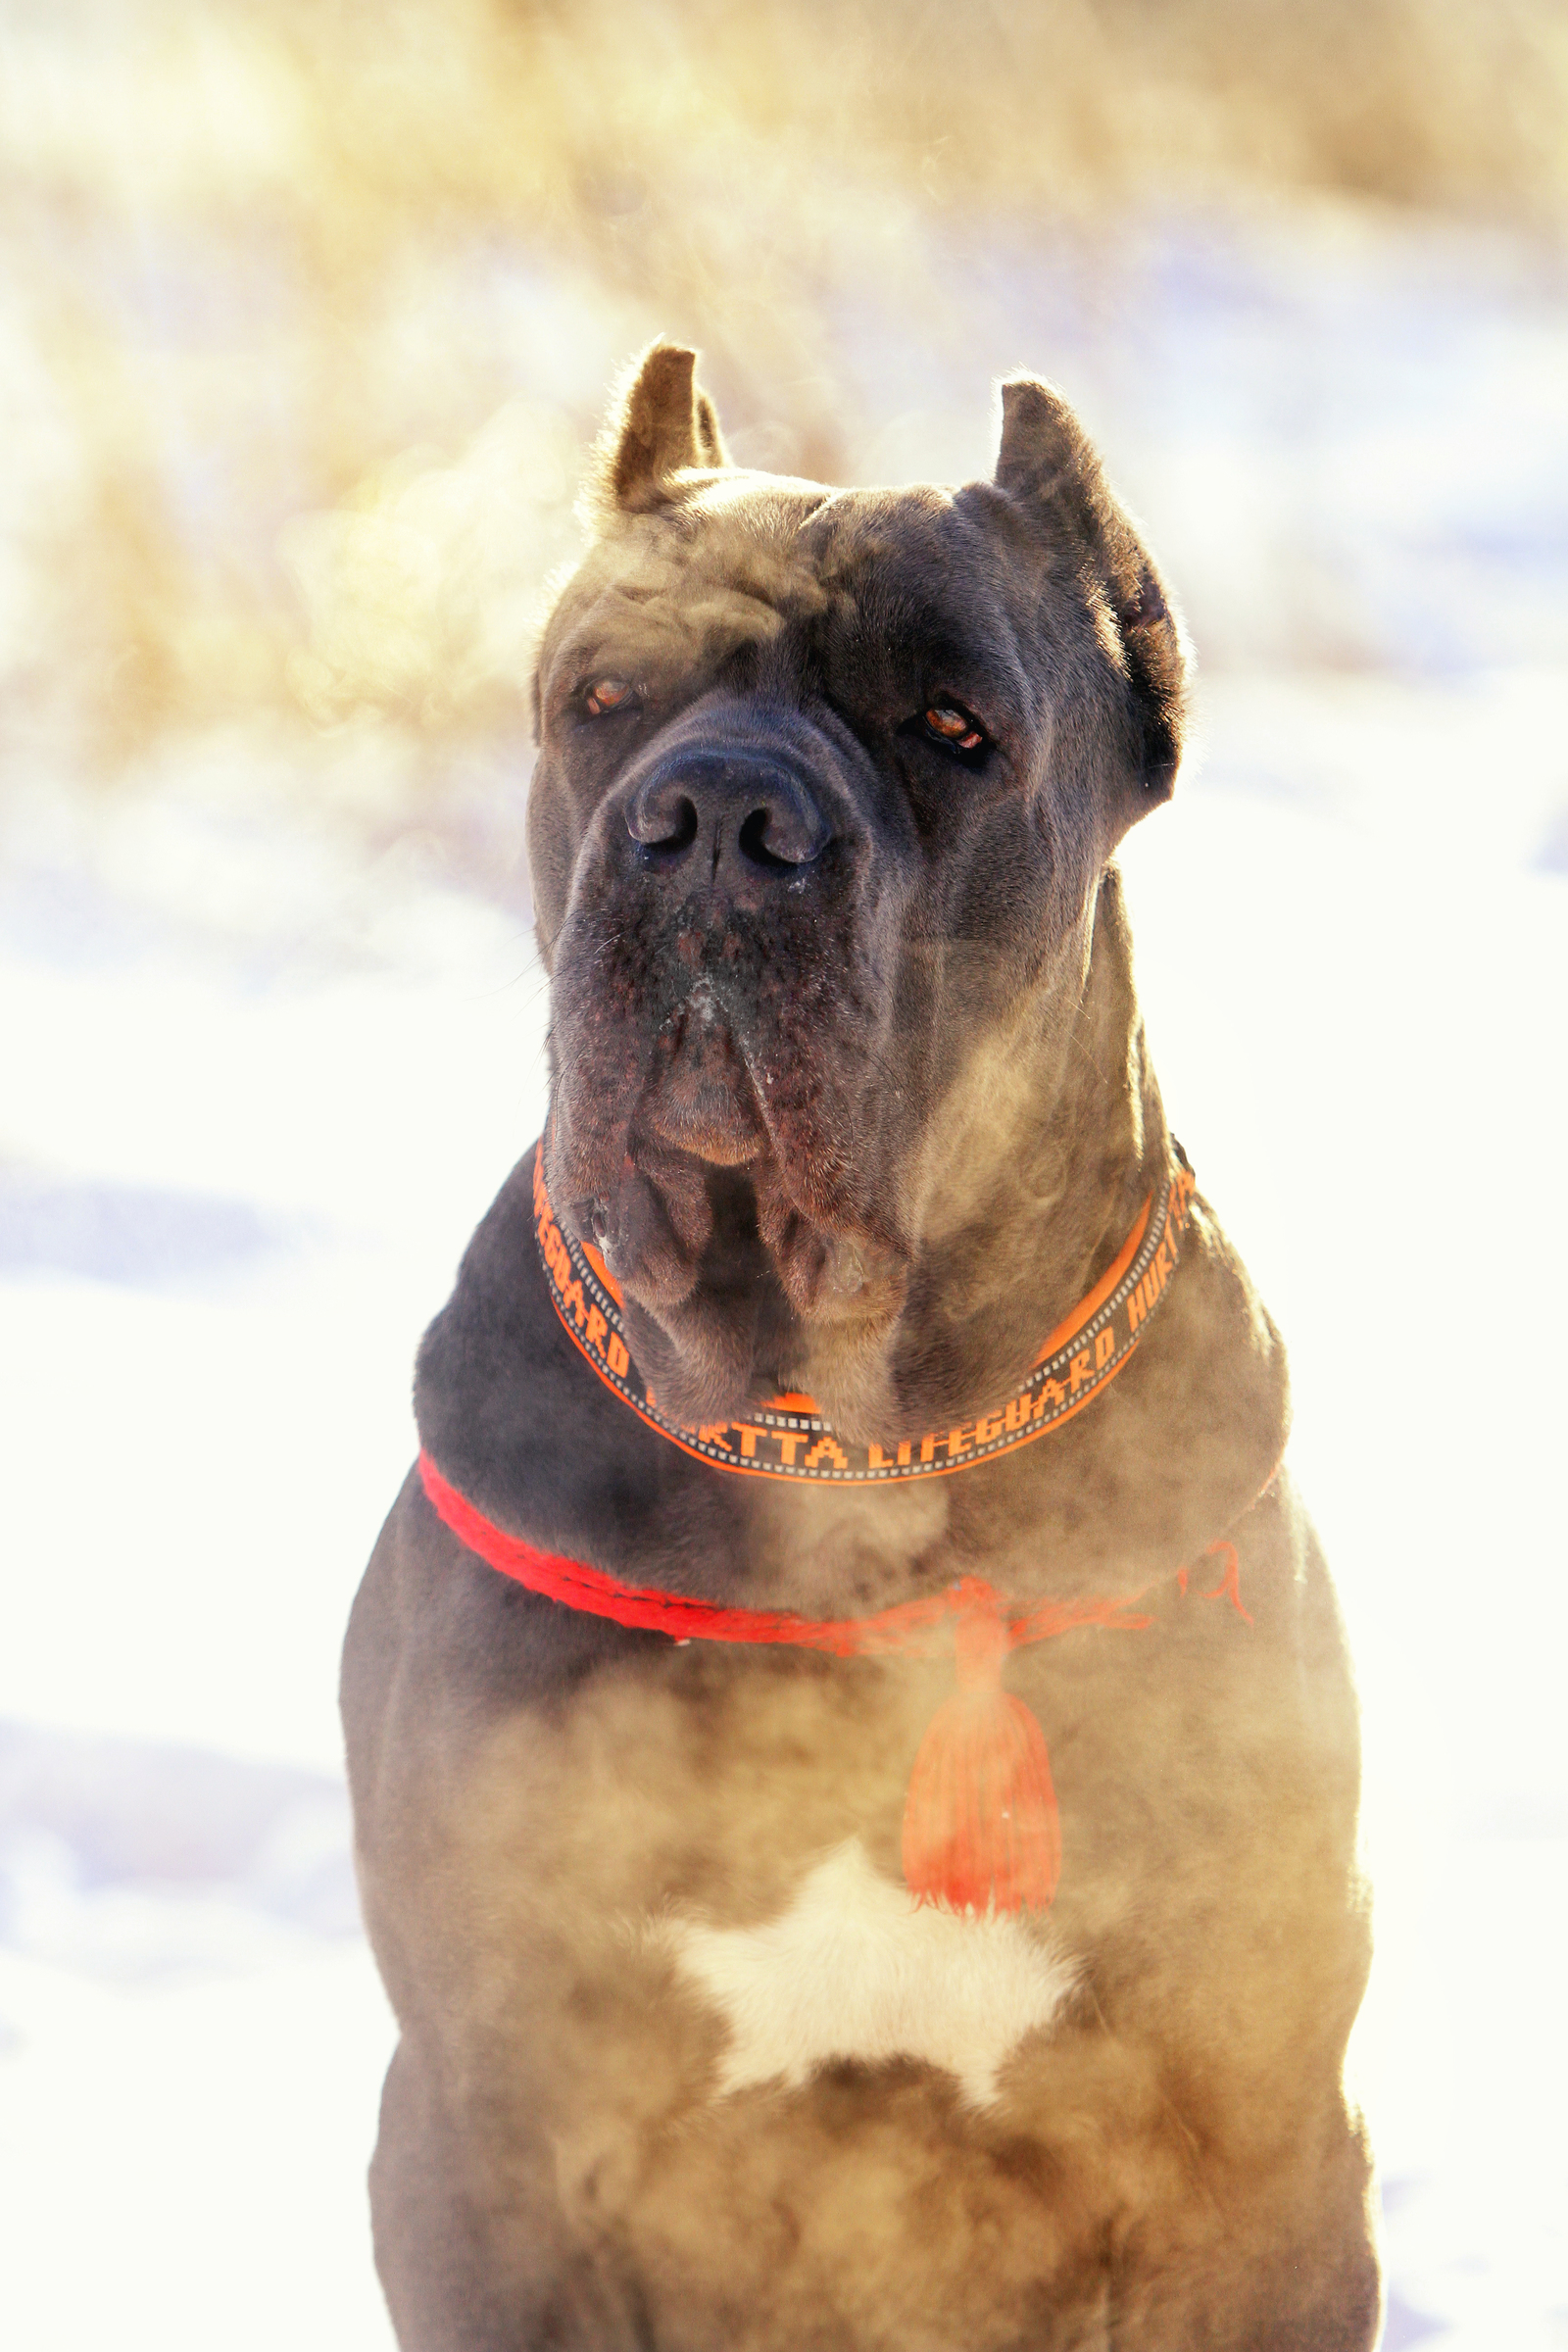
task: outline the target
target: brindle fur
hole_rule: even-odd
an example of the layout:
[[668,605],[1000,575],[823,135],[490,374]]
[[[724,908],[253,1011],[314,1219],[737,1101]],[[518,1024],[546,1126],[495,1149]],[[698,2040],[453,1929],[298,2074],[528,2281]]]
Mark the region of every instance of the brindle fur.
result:
[[[494,1520],[638,1584],[823,1615],[866,1612],[977,1572],[1016,1597],[1154,1589],[1147,1632],[1084,1632],[1014,1654],[1007,1681],[1047,1727],[1062,1812],[1062,1885],[1040,1936],[1079,1970],[1066,2011],[1017,2045],[987,2107],[923,2060],[826,2066],[803,2086],[720,2090],[725,2027],[675,1973],[661,1920],[772,1921],[821,1857],[853,1836],[893,1882],[909,1761],[952,1678],[944,1665],[671,1642],[559,1609],[489,1570],[454,1541],[410,1478],[355,1604],[343,1694],[366,1916],[400,2025],[371,2183],[378,2265],[407,2352],[805,2352],[1366,2351],[1379,2325],[1365,2145],[1341,2079],[1369,1951],[1355,1853],[1358,1732],[1342,1630],[1321,1553],[1280,1462],[1289,1412],[1279,1339],[1200,1194],[1180,1267],[1127,1370],[1058,1434],[956,1476],[887,1489],[804,1488],[723,1474],[658,1438],[596,1381],[554,1316],[531,1236],[529,1154],[481,1226],[418,1360],[419,1429],[442,1467]],[[1137,1012],[1114,850],[1132,820],[1169,794],[1180,748],[1184,654],[1165,591],[1064,404],[1034,381],[1009,383],[995,482],[848,494],[731,468],[688,354],[661,345],[644,362],[605,446],[593,547],[554,612],[539,661],[530,857],[553,1000],[552,1200],[616,1270],[639,1361],[678,1414],[727,1418],[781,1385],[808,1389],[846,1431],[886,1440],[958,1420],[1015,1386],[1043,1336],[1107,1264],[1171,1149]],[[983,717],[991,748],[967,766],[918,727],[943,694]],[[1206,1544],[1233,1539],[1251,1626],[1211,1590]],[[637,684],[640,705],[595,717],[583,692],[607,675]]]

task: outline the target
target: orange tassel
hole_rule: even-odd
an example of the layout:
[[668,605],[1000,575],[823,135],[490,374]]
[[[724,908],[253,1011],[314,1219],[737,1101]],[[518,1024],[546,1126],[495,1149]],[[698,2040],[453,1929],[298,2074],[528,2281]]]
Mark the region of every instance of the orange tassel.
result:
[[917,1753],[907,1793],[903,1830],[903,1859],[906,1883],[919,1901],[932,1901],[956,1911],[1014,1913],[1021,1907],[1043,1910],[1053,1901],[1060,1870],[1059,1823],[1045,1736],[1031,1710],[1002,1688],[1001,1671],[1010,1642],[994,1593],[978,1580],[967,1580],[956,1628],[956,1660],[959,1688],[932,1719]]

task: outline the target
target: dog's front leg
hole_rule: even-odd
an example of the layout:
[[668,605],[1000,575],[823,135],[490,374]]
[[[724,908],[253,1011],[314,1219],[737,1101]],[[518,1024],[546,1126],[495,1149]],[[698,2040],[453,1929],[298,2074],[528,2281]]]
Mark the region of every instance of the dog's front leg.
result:
[[344,1656],[343,1695],[349,1773],[357,1813],[357,1856],[366,1922],[403,2032],[384,2087],[370,2192],[375,2257],[402,2352],[630,2352],[647,2338],[611,2249],[599,2243],[591,2259],[563,2203],[560,2150],[540,2119],[560,2039],[543,2024],[558,1994],[532,1900],[517,1900],[516,1857],[530,1841],[508,1808],[526,1780],[514,1739],[490,1781],[474,1780],[475,1711],[460,1661],[478,1657],[493,1673],[505,1723],[518,1668],[516,1615],[498,1605],[499,1580],[469,1564],[435,1525],[413,1479],[387,1520],[356,1604]]
[[457,2130],[443,2100],[436,2059],[406,2035],[397,2048],[384,2087],[377,2144],[369,2175],[375,2260],[402,2352],[636,2352],[647,2343],[634,2291],[622,2292],[602,2260],[592,2260],[574,2243],[557,2196],[554,2166],[547,2152],[520,2140],[514,2115],[494,2135],[476,2134],[471,2112]]

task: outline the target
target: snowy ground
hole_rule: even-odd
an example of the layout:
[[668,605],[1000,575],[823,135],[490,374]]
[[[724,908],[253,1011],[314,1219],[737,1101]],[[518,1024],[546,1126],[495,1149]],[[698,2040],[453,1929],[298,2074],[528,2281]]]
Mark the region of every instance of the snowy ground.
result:
[[[90,799],[41,763],[13,787],[0,838],[0,1420],[7,1455],[0,1747],[0,2321],[18,2348],[385,2345],[361,2192],[389,2024],[353,1918],[333,1692],[337,1642],[362,1562],[409,1459],[411,1352],[475,1218],[541,1118],[543,997],[520,907],[520,774],[498,776],[479,858],[431,824],[371,862],[327,811],[307,817],[282,745],[197,744],[140,798]],[[1560,1026],[1568,970],[1568,765],[1561,729],[1568,580],[1559,446],[1532,510],[1526,459],[1548,450],[1542,407],[1488,394],[1565,351],[1562,300],[1516,271],[1498,288],[1471,255],[1473,333],[1427,337],[1435,368],[1354,384],[1311,497],[1363,556],[1364,604],[1409,658],[1397,674],[1232,668],[1206,690],[1204,762],[1127,850],[1146,1007],[1175,1126],[1291,1340],[1298,1398],[1294,1457],[1335,1556],[1363,1677],[1380,1959],[1354,2060],[1383,2155],[1394,2352],[1545,2352],[1568,2344],[1563,1975],[1568,1799],[1559,1691],[1565,1643],[1558,1333],[1568,1290],[1550,1206],[1568,1152]],[[1296,259],[1264,307],[1188,287],[1211,383],[1236,387],[1274,333],[1368,340],[1377,273]],[[1399,399],[1418,390],[1436,538],[1389,530]],[[1168,445],[1241,451],[1292,432],[1260,394],[1247,413],[1183,409]],[[1125,430],[1144,509],[1180,526],[1152,409]],[[1144,321],[1173,380],[1191,381],[1170,309]],[[1277,652],[1277,615],[1258,614],[1255,657]]]

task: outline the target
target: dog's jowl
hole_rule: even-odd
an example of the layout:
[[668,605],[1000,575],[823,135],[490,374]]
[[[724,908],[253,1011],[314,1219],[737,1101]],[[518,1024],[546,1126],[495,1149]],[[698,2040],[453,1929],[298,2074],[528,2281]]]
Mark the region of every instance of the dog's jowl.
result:
[[1366,2351],[1380,2316],[1365,2142],[1342,2072],[1368,1961],[1354,1701],[1332,1586],[1284,1462],[1289,1411],[1283,1348],[1168,1126],[1135,1003],[1116,846],[1173,792],[1182,745],[1186,655],[1170,597],[1064,403],[1039,381],[1007,382],[995,478],[961,487],[847,492],[732,467],[688,351],[656,346],[625,393],[593,488],[594,541],[551,615],[538,658],[530,863],[552,998],[550,1120],[478,1229],[416,1367],[421,1454],[378,1544],[350,1626],[343,1689],[365,1910],[400,2027],[371,2179],[377,2262],[408,2352],[952,2352]]

